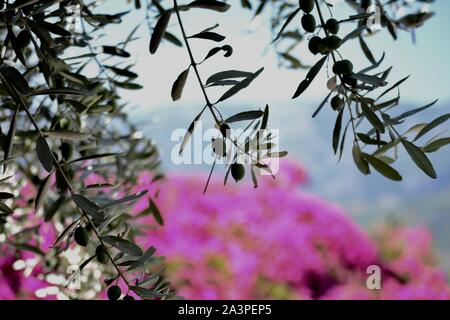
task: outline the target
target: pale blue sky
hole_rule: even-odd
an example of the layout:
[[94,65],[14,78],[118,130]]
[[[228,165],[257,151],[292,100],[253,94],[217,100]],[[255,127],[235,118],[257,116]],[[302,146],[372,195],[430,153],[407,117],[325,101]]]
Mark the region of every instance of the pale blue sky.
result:
[[[236,0],[231,0],[232,9],[223,14],[202,10],[195,10],[183,14],[188,33],[194,33],[219,22],[220,26],[217,30],[228,37],[224,42],[233,45],[235,52],[231,58],[217,58],[202,66],[201,71],[205,78],[212,73],[226,69],[256,70],[261,66],[265,66],[265,70],[258,80],[242,95],[236,96],[231,102],[244,102],[249,101],[263,104],[267,102],[287,102],[298,84],[304,77],[305,71],[288,71],[277,67],[276,55],[269,45],[272,37],[268,30],[268,17],[264,17],[259,29],[251,33],[247,31],[251,23],[251,13],[242,9]],[[367,40],[377,57],[381,56],[383,50],[387,53],[384,66],[395,66],[390,78],[393,82],[411,73],[411,79],[403,85],[402,94],[405,100],[425,102],[437,97],[444,101],[450,100],[450,79],[448,75],[450,64],[448,57],[450,50],[449,32],[450,28],[450,1],[438,0],[430,7],[438,14],[417,32],[417,45],[413,44],[408,33],[402,31],[398,41],[394,41],[383,33]],[[178,75],[188,64],[187,55],[184,48],[177,48],[167,43],[162,46],[156,55],[151,56],[148,51],[149,32],[144,23],[138,33],[141,39],[133,43],[130,48],[140,76],[139,81],[145,86],[145,90],[125,95],[132,103],[146,110],[165,106],[172,103],[170,97],[170,87]],[[125,38],[128,31],[143,19],[143,11],[125,16],[123,25],[109,27],[106,39],[112,36],[115,41]],[[183,99],[176,104],[197,103],[201,97],[196,83],[192,76],[188,81]],[[326,74],[322,74],[304,97],[305,101],[314,101],[321,98],[326,91],[324,84]],[[342,52],[352,58],[356,66],[361,68],[368,64],[360,50],[354,50],[360,45],[355,41],[345,47]],[[210,41],[193,40],[192,44],[199,60],[214,45]],[[108,12],[122,11],[130,7],[123,1],[106,1],[104,7]],[[310,55],[302,45],[296,52],[305,63],[313,64],[317,57]],[[170,27],[171,32],[179,35],[179,28],[173,18]],[[299,24],[298,18],[292,25]],[[291,103],[301,103],[297,100]],[[342,3],[341,8],[347,6]]]

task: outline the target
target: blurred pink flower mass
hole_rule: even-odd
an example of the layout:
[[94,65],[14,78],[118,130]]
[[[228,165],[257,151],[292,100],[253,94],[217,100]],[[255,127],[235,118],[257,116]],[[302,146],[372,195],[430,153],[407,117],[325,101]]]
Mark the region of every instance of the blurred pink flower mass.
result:
[[[430,233],[426,230],[386,226],[375,229],[372,237],[350,220],[338,206],[328,203],[318,196],[303,192],[300,187],[308,180],[305,171],[293,162],[283,160],[281,171],[275,180],[269,177],[262,177],[255,191],[249,181],[237,185],[230,180],[225,188],[219,174],[211,182],[206,195],[202,194],[205,182],[204,175],[171,174],[161,185],[158,192],[150,174],[143,173],[134,191],[148,189],[158,205],[164,217],[165,226],[152,229],[140,240],[144,247],[155,246],[158,250],[158,254],[166,257],[167,270],[173,286],[187,299],[448,299],[450,295],[449,287],[444,273],[434,265]],[[34,290],[46,286],[38,265],[26,277],[23,271],[14,270],[13,265],[18,256],[11,252],[1,252],[0,257],[0,299],[35,299]],[[366,287],[367,269],[371,265],[378,265],[381,269],[381,290],[370,290]],[[40,232],[43,243],[42,249],[46,251],[55,238],[54,231],[43,228]],[[148,208],[148,199],[142,198],[134,205],[133,213],[137,214]],[[138,222],[155,225],[153,216],[146,216]]]
[[[252,190],[251,183],[235,185],[231,179],[225,188],[219,175],[211,182],[206,195],[201,195],[206,180],[196,176],[172,175],[162,185],[157,202],[165,218],[165,226],[149,233],[144,242],[158,248],[159,254],[167,257],[171,280],[183,297],[194,299],[374,299],[446,299],[450,297],[449,287],[444,274],[432,265],[431,237],[426,229],[391,229],[385,226],[376,236],[385,242],[379,244],[348,218],[339,207],[328,203],[319,197],[301,191],[300,186],[306,181],[306,172],[293,162],[283,161],[281,171],[276,180],[269,177],[262,178],[258,189]],[[380,265],[382,272],[382,290],[372,291],[366,288],[367,267],[373,264]],[[135,206],[136,212],[142,211],[146,205],[145,200]],[[151,177],[141,177],[144,185]]]

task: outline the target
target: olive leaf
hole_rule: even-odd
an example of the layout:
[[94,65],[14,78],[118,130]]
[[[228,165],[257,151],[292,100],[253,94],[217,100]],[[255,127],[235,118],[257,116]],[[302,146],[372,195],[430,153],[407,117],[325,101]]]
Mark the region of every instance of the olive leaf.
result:
[[40,134],[39,136],[36,143],[36,150],[38,157],[39,160],[46,171],[50,173],[53,170],[54,166],[53,156],[48,144],[44,137],[43,138]]
[[223,2],[218,1],[214,0],[196,0],[185,6],[188,8],[196,8],[207,9],[219,12],[226,12],[230,7],[230,5]]
[[399,81],[389,88],[387,89],[377,97],[376,101],[377,101],[390,92],[401,85],[404,82],[409,79],[410,76],[407,76]]
[[104,66],[108,69],[112,71],[117,75],[129,78],[137,78],[138,76],[137,74],[127,69],[124,69],[112,66]]
[[38,190],[35,201],[35,212],[38,212],[39,210],[42,206],[45,200],[45,198],[49,189],[51,182],[52,173],[50,173],[41,183]]
[[300,10],[300,8],[298,8],[292,12],[288,17],[280,30],[277,35],[272,42],[273,43],[279,39],[283,33],[286,28],[289,24],[295,17],[299,12]]
[[448,120],[450,119],[450,114],[446,114],[437,118],[425,126],[418,134],[415,138],[414,141],[418,140],[420,138],[435,128],[444,123]]
[[96,258],[96,255],[94,255],[92,256],[87,259],[80,265],[79,270],[82,271],[90,262]]
[[56,214],[63,204],[65,202],[66,198],[65,196],[60,196],[57,200],[53,202],[49,208],[44,211],[44,221],[47,222],[51,221],[55,214]]
[[224,57],[229,57],[231,56],[233,52],[233,48],[229,45],[225,45],[221,47],[216,47],[210,50],[203,60],[204,61],[208,59],[216,54],[221,51],[225,51]]
[[17,121],[19,110],[19,108],[17,108],[11,120],[11,122],[7,135],[5,143],[4,151],[3,172],[4,173],[6,172],[8,163],[7,161],[10,157],[12,150],[14,141],[14,137],[16,132]]
[[188,38],[193,38],[209,40],[217,42],[220,42],[224,40],[225,38],[226,37],[215,32],[205,31],[204,31],[197,34],[191,36]]
[[260,110],[255,110],[253,111],[247,111],[236,114],[230,117],[225,120],[225,123],[231,123],[241,121],[252,120],[260,118],[264,115],[264,112]]
[[103,158],[114,157],[122,155],[121,153],[103,153],[101,154],[95,154],[82,157],[75,159],[69,162],[68,164],[71,164],[84,161],[98,159]]
[[157,53],[156,52],[165,33],[170,20],[171,14],[169,11],[165,11],[167,12],[162,13],[157,22],[153,31],[153,33],[150,42],[149,49],[151,54]]
[[433,140],[429,142],[422,148],[424,152],[429,153],[430,153],[434,152],[438,150],[442,147],[447,145],[450,144],[450,137],[446,137],[448,138],[444,138]]
[[382,133],[386,132],[383,124],[379,118],[378,118],[374,112],[365,102],[361,103],[361,108],[362,112],[366,118],[372,125],[374,128]]
[[236,94],[243,89],[244,89],[249,86],[254,79],[258,77],[260,73],[265,69],[263,68],[262,68],[257,71],[236,84],[227,91],[219,98],[218,102],[224,101],[225,100],[231,97]]
[[136,286],[132,286],[129,288],[139,296],[144,299],[150,299],[159,298],[163,296],[162,294],[157,292],[157,291],[151,289],[147,289],[142,287]]
[[13,49],[17,57],[20,61],[26,68],[27,64],[27,63],[25,58],[21,50],[21,47],[13,31],[11,26],[9,24],[8,29],[7,38],[5,41],[7,44],[8,40],[12,43],[11,44]]
[[98,206],[94,203],[83,196],[78,194],[74,194],[73,196],[72,194],[72,199],[77,206],[78,207],[85,213],[98,220],[103,220],[104,218],[104,214],[101,210],[99,206]]
[[299,85],[297,89],[292,98],[293,99],[294,99],[300,96],[310,85],[319,72],[322,68],[327,58],[327,56],[325,56],[319,60],[309,71],[306,77]]
[[41,20],[37,20],[35,23],[39,25],[47,30],[52,33],[65,37],[70,37],[71,35],[71,33],[62,27],[56,24],[51,23]]
[[325,97],[317,108],[314,112],[312,116],[312,118],[314,118],[319,114],[323,107],[328,101],[330,97],[333,93],[333,91],[330,91],[326,97]]
[[49,95],[53,95],[57,96],[62,95],[86,96],[92,96],[96,95],[93,92],[85,90],[73,88],[51,88],[53,89],[49,89],[37,90],[29,93],[27,96],[38,96],[45,95],[45,96]]
[[411,158],[422,171],[432,178],[435,179],[437,178],[437,175],[433,166],[431,162],[422,150],[416,146],[412,143],[403,138],[402,137],[401,142],[403,146]]
[[117,87],[129,90],[139,90],[143,88],[143,86],[139,84],[130,82],[126,82],[114,81],[113,82]]
[[373,55],[363,38],[364,37],[359,36],[359,42],[363,52],[369,61],[373,64],[377,63]]
[[111,55],[116,56],[127,58],[131,56],[131,54],[124,50],[120,48],[113,46],[102,46],[102,49],[103,53]]
[[376,170],[381,174],[387,178],[394,181],[401,181],[402,179],[401,175],[393,168],[388,164],[378,158],[377,158],[366,153],[362,153],[365,160]]
[[84,140],[88,139],[92,137],[92,133],[85,133],[73,131],[63,130],[56,130],[52,131],[42,132],[47,137],[62,139],[69,140],[76,140],[74,141],[80,140]]
[[335,154],[336,154],[338,149],[340,138],[341,130],[342,126],[342,122],[344,110],[344,108],[341,108],[340,112],[339,112],[337,117],[336,120],[333,132],[333,140],[332,138],[333,144],[333,149]]
[[269,152],[267,153],[267,157],[274,158],[282,158],[287,156],[288,154],[288,152],[286,151],[282,151],[278,152]]
[[195,127],[197,123],[202,115],[205,109],[205,107],[194,119],[191,123],[185,134],[183,138],[183,140],[180,146],[179,153],[180,157],[182,155],[185,147],[189,141],[189,140],[195,129]]
[[179,47],[182,47],[183,45],[181,41],[174,35],[171,33],[167,31],[164,34],[163,38],[166,40]]
[[101,237],[101,240],[110,245],[114,247],[120,251],[131,256],[139,256],[139,257],[143,255],[142,251],[137,245],[130,241],[116,236],[112,236],[111,235],[107,236]]
[[417,108],[407,111],[396,117],[392,119],[395,122],[397,122],[413,115],[423,111],[433,106],[437,103],[438,99],[437,99],[432,102],[422,107]]
[[77,225],[79,221],[79,219],[76,219],[64,229],[64,230],[58,237],[55,241],[51,248],[55,248],[58,247],[67,236],[68,235],[74,230]]
[[150,198],[149,199],[149,208],[158,224],[162,226],[164,225],[164,221],[160,211],[158,207],[154,201]]
[[108,203],[101,206],[100,210],[103,210],[120,204],[129,202],[134,201],[139,199],[148,193],[148,190],[144,190],[135,194],[123,197],[123,198],[109,202]]
[[28,84],[28,83],[20,72],[15,68],[7,66],[2,65],[0,68],[0,73],[2,80],[2,82],[8,82],[4,85],[9,85],[14,87],[19,92],[24,95],[28,94],[30,92],[30,88]]
[[265,107],[263,117],[260,128],[261,130],[265,130],[267,128],[269,115],[269,106],[268,103]]
[[0,200],[5,200],[14,198],[14,195],[8,192],[0,192]]
[[45,256],[45,253],[39,248],[30,244],[24,243],[12,243],[13,246],[18,250],[20,250],[32,252],[40,256]]
[[375,88],[376,88],[387,85],[387,82],[381,78],[380,78],[376,76],[358,73],[351,75],[351,78],[373,86]]
[[207,85],[210,84],[220,81],[225,80],[237,78],[247,78],[253,75],[253,73],[244,71],[236,70],[228,70],[226,71],[222,71],[215,74],[209,77],[206,82]]
[[190,68],[188,68],[182,72],[177,78],[172,86],[171,95],[173,101],[176,101],[180,99],[185,85],[188,77]]
[[0,212],[2,212],[8,215],[12,214],[13,212],[13,210],[7,206],[7,205],[0,201]]
[[151,259],[156,251],[156,248],[152,247],[151,247],[147,249],[140,258],[130,265],[127,269],[127,271],[130,271],[135,269],[139,267],[145,268],[145,264]]

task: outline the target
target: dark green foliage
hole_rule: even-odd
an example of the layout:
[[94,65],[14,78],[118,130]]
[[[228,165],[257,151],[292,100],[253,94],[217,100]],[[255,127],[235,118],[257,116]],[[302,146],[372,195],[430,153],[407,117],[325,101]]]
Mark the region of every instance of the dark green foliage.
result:
[[[135,90],[141,88],[127,49],[129,43],[137,39],[134,35],[138,28],[132,30],[126,39],[117,39],[117,43],[108,43],[100,36],[113,24],[119,24],[129,10],[113,14],[102,14],[94,2],[74,0],[69,1],[11,1],[2,3],[0,29],[5,38],[0,69],[0,87],[2,107],[0,111],[1,168],[9,176],[0,181],[0,190],[14,190],[28,183],[33,184],[37,191],[29,209],[34,210],[43,221],[42,225],[32,226],[18,216],[11,215],[18,206],[15,198],[4,192],[0,193],[0,215],[8,215],[16,229],[13,233],[0,222],[0,232],[15,241],[0,244],[2,251],[21,250],[31,241],[30,232],[36,233],[46,223],[64,227],[51,249],[38,247],[42,244],[38,240],[32,249],[39,255],[43,272],[67,275],[67,261],[61,254],[74,243],[80,246],[82,255],[90,254],[69,280],[74,281],[82,273],[91,276],[85,267],[94,259],[103,264],[100,270],[103,276],[128,285],[127,267],[120,266],[121,260],[109,260],[110,256],[118,259],[119,252],[125,260],[132,256],[140,260],[144,251],[133,242],[140,228],[129,216],[123,214],[129,204],[143,196],[145,192],[118,198],[114,195],[127,192],[143,169],[157,171],[159,163],[158,153],[152,142],[135,134],[139,130],[129,121],[124,109],[127,104],[121,97],[122,90]],[[61,285],[60,291],[75,299],[98,284],[93,279],[80,291],[72,291]],[[85,184],[85,179],[93,174],[110,182],[96,186]],[[149,205],[157,220],[162,223],[162,215],[154,205]],[[170,297],[175,294],[165,287],[158,296]],[[155,33],[152,49],[156,49],[160,41]],[[141,263],[155,265],[153,256]],[[155,270],[139,269],[142,276]],[[227,55],[231,50],[224,46]]]
[[[450,139],[438,135],[420,147],[416,141],[424,135],[447,121],[450,116],[444,115],[425,125],[416,137],[411,140],[406,135],[417,126],[413,126],[404,134],[399,133],[396,127],[415,114],[433,106],[435,101],[425,106],[404,112],[394,117],[389,114],[399,105],[400,95],[400,86],[408,77],[401,79],[391,86],[388,80],[392,67],[379,71],[385,56],[377,60],[364,38],[372,32],[367,24],[373,15],[365,10],[372,4],[376,4],[381,14],[381,28],[387,31],[388,36],[397,39],[398,29],[413,32],[433,16],[432,12],[422,11],[421,5],[423,1],[419,0],[406,3],[400,0],[389,1],[384,3],[372,1],[346,1],[357,12],[339,20],[335,16],[334,6],[326,1],[299,1],[299,7],[305,14],[302,19],[302,25],[306,32],[312,32],[316,30],[313,16],[320,18],[320,29],[309,39],[308,48],[313,55],[321,54],[325,56],[312,66],[305,79],[300,82],[292,98],[298,98],[307,90],[316,76],[326,64],[328,70],[331,63],[334,76],[331,74],[327,84],[330,91],[312,114],[314,118],[320,113],[326,103],[330,102],[332,109],[339,110],[335,123],[333,135],[333,147],[335,152],[339,151],[339,160],[344,152],[347,127],[353,131],[354,145],[352,153],[357,167],[365,175],[370,173],[369,165],[388,178],[397,181],[401,180],[401,176],[391,166],[398,158],[398,145],[403,145],[406,152],[420,169],[431,178],[436,178],[436,173],[426,153],[434,152],[449,144]],[[296,48],[305,38],[295,30],[289,31],[287,27],[292,25],[291,21],[296,14],[292,7],[281,1],[274,1],[272,15],[273,29],[283,26],[276,39],[278,43],[276,49],[288,47],[278,55],[290,63],[294,62],[298,66],[303,66],[294,53]],[[350,46],[355,42],[370,63],[368,67],[356,72],[352,62],[342,56],[341,47],[345,45]],[[338,36],[342,24],[354,24],[353,31],[342,37]],[[365,145],[376,149],[364,155],[361,150]],[[361,126],[368,126],[368,133],[356,132]],[[392,16],[398,16],[400,11],[405,11],[399,19],[393,21]],[[397,96],[385,98],[397,91]],[[265,6],[254,14],[261,14]],[[346,113],[349,120],[343,124]],[[345,130],[341,132],[343,125]]]

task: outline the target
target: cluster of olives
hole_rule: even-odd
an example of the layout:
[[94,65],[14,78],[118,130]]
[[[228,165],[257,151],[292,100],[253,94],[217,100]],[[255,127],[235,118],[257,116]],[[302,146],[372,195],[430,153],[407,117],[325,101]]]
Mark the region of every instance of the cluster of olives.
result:
[[[85,247],[88,245],[89,241],[89,233],[86,227],[78,226],[74,231],[73,236],[76,243],[81,246]],[[106,250],[104,246],[100,244],[101,245],[98,245],[95,251],[96,258],[98,262],[102,264],[106,264],[108,262],[109,258]]]
[[[348,60],[341,60],[335,62],[332,69],[335,74],[339,76],[342,81],[346,84],[353,87],[357,85],[357,80],[351,77],[353,73],[353,64]],[[335,110],[340,110],[340,109],[344,102],[337,94],[336,96],[332,98],[331,103],[331,107]]]
[[329,35],[324,38],[317,36],[312,37],[309,42],[308,47],[311,53],[315,55],[319,53],[322,54],[327,54],[332,51],[336,50],[341,46],[342,42],[341,38],[335,35],[339,32],[339,22],[334,19],[329,19],[326,23],[324,27],[327,31]]
[[[73,234],[75,242],[79,245],[85,247],[89,244],[89,232],[85,227],[79,226],[74,230],[74,234]],[[106,264],[109,259],[107,252],[104,246],[100,244],[96,247],[95,253],[97,261],[102,264]],[[107,295],[109,300],[117,300],[121,297],[122,293],[121,289],[118,285],[113,285],[108,288]],[[123,297],[123,300],[135,300],[133,296],[127,295]]]
[[[73,234],[75,242],[79,245],[85,247],[89,244],[89,232],[85,227],[79,226],[74,230],[74,234]],[[105,248],[102,244],[101,244],[96,247],[95,254],[97,261],[102,264],[108,263],[109,257]],[[107,295],[109,300],[117,300],[122,296],[122,291],[120,287],[116,285],[113,285],[108,288]],[[133,296],[127,295],[123,297],[123,300],[135,300]]]
[[[337,49],[342,45],[342,39],[337,36],[339,29],[339,21],[333,18],[329,18],[323,26],[326,36],[322,38],[318,36],[314,36],[309,40],[308,47],[310,52],[315,55],[320,54],[328,54]],[[303,29],[307,32],[311,33],[315,31],[317,26],[315,18],[311,13],[315,5],[315,0],[299,0],[299,7],[305,13],[301,21]],[[346,84],[353,87],[357,85],[357,81],[350,76],[353,74],[353,64],[348,60],[344,60],[336,62],[333,67],[333,72],[340,77],[341,80]],[[335,110],[340,110],[344,102],[343,100],[338,94],[331,99],[331,107]]]
[[333,72],[340,77],[341,80],[346,84],[354,88],[357,84],[357,80],[351,77],[353,73],[353,64],[348,60],[342,60],[340,61],[336,61],[334,65],[333,66]]
[[327,36],[324,38],[320,38],[319,36],[315,36],[311,38],[309,42],[308,47],[311,53],[315,55],[319,53],[322,54],[327,54],[331,52],[332,51],[336,50],[341,46],[342,42],[342,41],[338,36],[334,35],[329,35],[331,36]]

